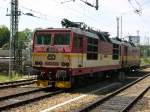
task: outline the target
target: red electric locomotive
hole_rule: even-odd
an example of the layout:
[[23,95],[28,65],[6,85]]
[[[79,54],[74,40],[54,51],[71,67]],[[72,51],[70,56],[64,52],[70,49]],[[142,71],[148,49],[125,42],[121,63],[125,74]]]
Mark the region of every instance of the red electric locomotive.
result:
[[51,84],[56,87],[63,88],[70,88],[74,83],[78,77],[95,76],[100,76],[104,75],[104,71],[106,73],[114,71],[118,71],[119,72],[118,76],[120,80],[124,80],[124,71],[128,69],[135,69],[139,68],[140,59],[139,49],[131,43],[122,41],[117,39],[110,39],[107,32],[98,32],[90,29],[81,23],[77,23],[71,22],[66,19],[62,21],[62,25],[66,26],[66,28],[56,28],[42,29],[38,29],[34,32],[33,41],[32,65],[32,66],[39,71],[37,78],[37,84],[40,85],[40,84],[45,85]]

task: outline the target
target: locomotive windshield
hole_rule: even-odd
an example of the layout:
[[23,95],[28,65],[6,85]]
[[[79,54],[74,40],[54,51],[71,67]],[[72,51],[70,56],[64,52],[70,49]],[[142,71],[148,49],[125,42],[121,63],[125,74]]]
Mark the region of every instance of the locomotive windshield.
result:
[[40,34],[36,35],[36,40],[37,44],[44,45],[50,45],[51,43],[51,34]]
[[68,33],[57,33],[55,34],[54,35],[54,45],[69,45],[70,43],[70,34]]

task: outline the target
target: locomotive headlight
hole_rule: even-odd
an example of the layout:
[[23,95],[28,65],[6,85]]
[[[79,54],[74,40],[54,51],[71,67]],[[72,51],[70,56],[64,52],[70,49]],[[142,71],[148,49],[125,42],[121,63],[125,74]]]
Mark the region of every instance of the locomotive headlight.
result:
[[66,63],[67,68],[70,64],[68,63]]
[[41,74],[44,74],[46,72],[41,72]]
[[67,68],[70,64],[67,62],[62,62],[61,65],[63,66],[67,66]]
[[46,72],[41,72],[41,75],[44,75],[45,73]]
[[48,72],[50,74],[53,72]]

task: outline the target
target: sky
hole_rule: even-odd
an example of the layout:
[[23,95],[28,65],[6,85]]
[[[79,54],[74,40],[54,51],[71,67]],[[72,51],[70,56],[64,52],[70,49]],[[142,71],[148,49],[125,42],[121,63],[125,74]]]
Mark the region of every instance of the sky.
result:
[[[139,30],[141,38],[141,43],[148,43],[148,41],[147,37],[150,37],[150,0],[99,0],[99,9],[95,11],[95,8],[89,6],[79,0],[75,0],[75,2],[72,1],[68,2],[64,2],[70,0],[19,0],[19,10],[23,13],[32,13],[35,17],[27,16],[22,14],[19,18],[19,31],[23,30],[27,28],[34,30],[36,28],[47,28],[52,27],[57,28],[62,27],[61,25],[61,21],[64,17],[72,21],[81,22],[83,22],[90,26],[100,30],[110,32],[111,37],[115,37],[117,34],[117,25],[116,18],[122,16],[122,25],[123,37],[130,35],[137,35],[137,31]],[[10,1],[12,0],[0,0],[0,25],[6,25],[9,29],[10,25],[10,17],[5,15],[10,13]],[[136,13],[135,12],[136,9],[140,9],[142,13],[140,15]],[[95,4],[95,0],[84,0],[86,1],[92,3],[90,4]]]

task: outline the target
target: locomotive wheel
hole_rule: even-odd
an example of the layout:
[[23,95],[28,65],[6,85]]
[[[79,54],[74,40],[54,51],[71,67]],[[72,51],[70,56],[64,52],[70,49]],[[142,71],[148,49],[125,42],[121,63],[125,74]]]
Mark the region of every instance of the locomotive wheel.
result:
[[124,81],[126,77],[125,78],[125,73],[123,72],[119,72],[118,79],[118,81],[122,82],[123,81]]

